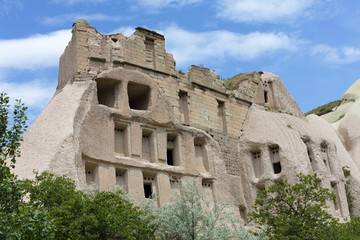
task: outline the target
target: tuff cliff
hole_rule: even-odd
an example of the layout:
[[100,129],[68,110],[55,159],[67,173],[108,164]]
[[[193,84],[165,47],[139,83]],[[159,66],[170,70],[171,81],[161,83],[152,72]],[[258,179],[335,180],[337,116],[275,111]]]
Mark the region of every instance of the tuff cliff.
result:
[[[312,115],[305,118],[294,100],[289,94],[280,78],[269,72],[253,72],[235,76],[231,85],[225,84],[215,72],[203,67],[192,66],[185,75],[176,71],[173,56],[165,51],[165,37],[155,32],[139,27],[132,36],[126,37],[121,34],[103,35],[99,33],[84,20],[78,20],[73,29],[73,36],[60,60],[59,80],[57,89],[52,99],[41,114],[24,135],[21,158],[17,161],[16,172],[22,178],[31,178],[33,169],[40,171],[46,170],[58,174],[65,174],[75,180],[79,187],[94,182],[102,189],[113,189],[115,184],[122,185],[134,199],[141,201],[156,192],[159,204],[169,201],[171,193],[176,190],[174,181],[189,178],[197,179],[201,188],[209,194],[209,198],[230,202],[229,208],[245,223],[246,215],[251,210],[258,189],[263,189],[275,182],[280,182],[286,179],[294,183],[297,173],[318,173],[324,187],[332,188],[337,194],[337,205],[330,205],[330,212],[341,218],[347,218],[349,213],[342,167],[349,166],[351,170],[353,195],[360,200],[359,182],[360,174],[353,150],[358,148],[354,142],[358,135],[345,138],[335,129],[322,118]],[[348,123],[346,130],[356,126]]]

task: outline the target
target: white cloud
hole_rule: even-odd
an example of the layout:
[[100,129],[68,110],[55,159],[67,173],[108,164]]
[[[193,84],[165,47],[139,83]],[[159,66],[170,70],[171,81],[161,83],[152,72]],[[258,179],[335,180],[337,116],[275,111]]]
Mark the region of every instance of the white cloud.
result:
[[148,11],[158,11],[158,10],[170,7],[181,7],[187,5],[189,5],[202,2],[202,0],[136,0],[130,2],[133,3],[135,2],[137,7],[140,7],[145,9]]
[[118,16],[111,16],[99,13],[91,14],[80,14],[74,13],[72,14],[67,14],[50,17],[47,16],[42,19],[42,23],[48,25],[55,25],[65,23],[71,21],[75,22],[78,19],[85,19],[88,21],[119,21],[121,18]]
[[126,36],[128,37],[132,35],[135,31],[135,28],[133,27],[127,26],[123,26],[125,27],[121,27],[114,30],[109,33],[110,34],[121,33]]
[[169,27],[162,31],[158,31],[166,36],[166,45],[167,51],[173,54],[178,66],[183,67],[193,64],[205,63],[205,61],[214,61],[230,57],[239,60],[251,60],[262,56],[280,51],[295,51],[300,43],[302,42],[283,33],[271,33],[255,32],[244,34],[224,30],[216,31],[201,32],[197,33],[184,30],[175,25]]
[[61,30],[45,34],[39,34],[31,36],[27,38],[19,39],[12,39],[6,40],[0,39],[0,68],[33,69],[58,66],[60,57],[71,38],[71,30]]
[[336,48],[325,45],[318,45],[314,47],[313,46],[312,53],[313,55],[317,55],[321,57],[323,60],[325,62],[333,64],[347,64],[360,61],[360,48],[351,47],[347,46],[339,48]]
[[237,22],[278,22],[284,20],[288,20],[298,16],[303,15],[305,10],[312,6],[315,2],[315,0],[218,0],[218,17],[226,19]]
[[[23,103],[27,106],[34,108],[38,108],[42,109],[48,102],[54,93],[56,88],[56,83],[57,81],[35,80],[27,82],[15,83],[11,82],[7,82],[0,79],[0,89],[8,94],[12,100],[17,99],[21,99]],[[48,83],[52,82],[53,84]]]
[[[47,104],[55,92],[56,88],[57,81],[54,79],[51,80],[47,79],[34,79],[30,81],[22,82],[14,82],[11,77],[9,78],[14,70],[8,70],[0,69],[0,92],[4,91],[10,98],[10,105],[14,107],[15,99],[19,99],[29,108],[26,112],[28,119],[28,123],[30,124],[36,119],[43,109]],[[5,79],[12,79],[10,81]],[[31,79],[31,72],[30,77]]]

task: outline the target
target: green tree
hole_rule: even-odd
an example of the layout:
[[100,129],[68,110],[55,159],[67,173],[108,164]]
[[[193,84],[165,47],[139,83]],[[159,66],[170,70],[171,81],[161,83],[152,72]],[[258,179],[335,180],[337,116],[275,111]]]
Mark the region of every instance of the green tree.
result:
[[165,240],[169,239],[180,240],[220,240],[227,239],[250,240],[264,239],[261,236],[257,237],[252,234],[247,232],[243,227],[236,224],[230,213],[226,212],[225,209],[226,205],[217,202],[213,203],[206,201],[206,194],[202,193],[196,180],[192,181],[185,181],[184,184],[178,184],[177,187],[179,191],[174,193],[170,203],[154,210],[158,220],[157,234],[159,238]]
[[[16,180],[15,175],[9,170],[15,168],[16,158],[20,156],[20,152],[19,148],[22,134],[23,134],[26,128],[26,121],[27,119],[25,115],[26,108],[20,100],[17,100],[13,111],[13,119],[10,118],[10,111],[9,98],[3,91],[0,95],[0,142],[1,146],[0,159],[0,192],[1,196],[0,201],[0,208],[3,213],[6,214],[10,213],[19,206],[22,195],[21,189],[19,184]],[[12,120],[12,127],[11,125]]]
[[48,172],[44,172],[36,175],[34,180],[28,180],[24,181],[24,187],[29,194],[30,203],[35,206],[44,208],[48,211],[57,229],[56,239],[72,239],[76,240],[87,239],[124,239],[128,240],[155,239],[154,234],[155,229],[152,223],[154,217],[144,217],[145,213],[126,199],[122,191],[112,192],[98,192],[92,195],[76,190],[74,181],[64,176],[58,177]]
[[327,237],[327,240],[360,240],[360,217],[356,216],[351,216],[351,220],[347,222],[342,223],[338,223],[329,229],[329,237]]
[[328,208],[325,204],[329,201],[335,202],[336,197],[334,193],[328,189],[320,186],[320,182],[316,174],[310,175],[298,174],[299,182],[295,184],[290,184],[286,181],[282,184],[275,184],[270,186],[267,190],[259,191],[254,206],[254,211],[249,214],[251,220],[262,225],[268,226],[267,230],[271,239],[283,240],[307,240],[326,239],[330,234],[329,230],[337,224],[337,220],[325,210]]
[[9,98],[3,91],[0,95],[0,143],[1,147],[0,158],[0,239],[53,239],[55,230],[51,220],[48,216],[47,212],[33,206],[24,201],[24,193],[21,186],[21,182],[17,179],[15,174],[10,171],[15,168],[16,158],[20,156],[20,143],[22,140],[22,135],[26,128],[26,117],[25,112],[27,108],[20,100],[16,100],[16,103],[13,109],[12,117],[11,119]]

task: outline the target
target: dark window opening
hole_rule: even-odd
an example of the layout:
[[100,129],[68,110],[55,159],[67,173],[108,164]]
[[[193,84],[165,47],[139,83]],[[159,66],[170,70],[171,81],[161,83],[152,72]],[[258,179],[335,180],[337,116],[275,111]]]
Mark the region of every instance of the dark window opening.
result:
[[282,168],[281,167],[281,163],[279,162],[275,162],[277,163],[273,163],[273,169],[275,174],[277,174],[281,172]]
[[259,159],[260,157],[260,152],[252,152],[253,158],[255,159]]
[[129,83],[128,86],[128,93],[129,105],[131,109],[140,110],[147,110],[150,104],[150,87],[145,85],[133,83]]
[[256,187],[257,192],[258,191],[262,191],[266,190],[266,188],[264,184],[257,184]]
[[174,164],[173,153],[173,149],[167,149],[167,164],[173,166]]
[[277,146],[273,147],[271,147],[270,150],[272,153],[272,154],[276,154],[279,153],[279,147]]
[[118,84],[108,79],[99,79],[101,80],[97,80],[97,87],[98,103],[110,107],[114,107],[115,103],[115,92],[117,85]]
[[266,91],[264,91],[264,102],[267,103],[268,101],[268,92]]
[[321,143],[321,151],[322,153],[326,153],[327,151],[327,147],[326,143]]
[[314,171],[313,159],[314,161],[313,152],[311,147],[310,140],[307,138],[303,139],[302,139],[304,143],[306,146],[307,153],[308,157],[309,160],[313,171]]
[[241,217],[244,221],[246,224],[246,219],[247,218],[246,214],[247,216],[246,212],[246,208],[244,206],[240,205],[239,208],[240,215]]
[[202,182],[202,186],[206,188],[206,187],[209,188],[212,186],[212,181],[208,180],[203,180]]
[[173,166],[179,166],[180,164],[179,145],[178,139],[178,135],[175,133],[167,133],[167,164]]
[[153,51],[154,45],[154,41],[155,40],[146,38],[144,42],[145,46],[145,49],[148,51]]
[[312,163],[313,160],[312,159],[311,155],[310,150],[307,150],[307,152],[310,162]]
[[151,199],[152,197],[152,187],[151,183],[145,183],[144,186],[144,190],[145,198]]

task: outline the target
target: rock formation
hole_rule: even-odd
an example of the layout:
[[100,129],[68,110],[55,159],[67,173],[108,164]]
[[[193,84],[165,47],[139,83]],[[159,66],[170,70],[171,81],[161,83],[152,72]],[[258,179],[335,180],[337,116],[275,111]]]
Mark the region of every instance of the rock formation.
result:
[[[132,197],[139,201],[149,197],[156,192],[159,204],[169,201],[172,191],[176,191],[174,182],[187,178],[197,179],[201,188],[208,193],[209,198],[229,202],[229,208],[245,223],[247,213],[251,211],[257,190],[267,188],[270,184],[287,180],[295,182],[297,173],[317,173],[323,186],[335,190],[338,200],[336,205],[329,203],[331,212],[342,219],[349,216],[342,166],[351,167],[353,195],[360,199],[359,182],[359,162],[354,161],[354,157],[359,156],[360,146],[355,140],[360,136],[356,121],[346,114],[338,128],[339,132],[323,119],[314,115],[305,118],[279,77],[268,72],[253,72],[236,76],[231,88],[226,88],[215,72],[203,67],[192,66],[185,75],[176,71],[173,56],[165,51],[165,38],[158,33],[139,27],[132,36],[126,37],[121,34],[101,35],[83,19],[74,24],[72,38],[60,59],[58,87],[53,97],[39,117],[25,133],[22,147],[22,157],[17,161],[16,172],[21,178],[33,178],[33,169],[40,171],[49,171],[60,175],[65,174],[76,181],[78,187],[94,182],[103,190],[112,190],[115,184],[123,186]],[[350,90],[347,99],[355,99],[360,91]],[[355,113],[352,118],[360,118]]]

